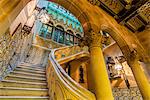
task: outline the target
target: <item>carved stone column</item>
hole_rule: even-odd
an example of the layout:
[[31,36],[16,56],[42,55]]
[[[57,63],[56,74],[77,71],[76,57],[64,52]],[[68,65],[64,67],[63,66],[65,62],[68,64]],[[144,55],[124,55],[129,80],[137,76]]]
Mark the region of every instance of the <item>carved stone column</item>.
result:
[[140,91],[142,95],[144,100],[150,100],[150,83],[149,83],[147,78],[145,74],[143,69],[141,67],[138,61],[139,61],[139,57],[137,53],[135,52],[137,51],[133,51],[133,53],[132,51],[128,59],[127,60],[128,63],[131,68],[131,69],[133,73],[138,86]]
[[96,96],[97,100],[113,100],[113,97],[110,83],[107,72],[105,63],[104,58],[101,47],[102,47],[102,44],[101,43],[103,39],[101,34],[100,33],[96,33],[93,31],[91,31],[88,35],[88,36],[85,40],[85,44],[89,46],[90,54],[90,63],[89,74],[91,75],[87,75],[91,77],[89,77],[92,84],[91,84],[92,89]]

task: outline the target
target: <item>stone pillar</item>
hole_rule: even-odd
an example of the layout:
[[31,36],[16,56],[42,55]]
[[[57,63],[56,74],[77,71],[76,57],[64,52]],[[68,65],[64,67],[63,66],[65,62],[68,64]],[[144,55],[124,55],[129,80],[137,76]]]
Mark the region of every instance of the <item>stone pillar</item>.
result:
[[114,99],[112,93],[112,91],[110,83],[108,76],[108,75],[105,63],[103,54],[102,50],[101,46],[102,47],[101,43],[102,39],[102,37],[100,33],[97,34],[95,33],[93,31],[89,37],[91,39],[87,39],[91,41],[89,42],[90,56],[90,66],[89,70],[90,72],[88,76],[90,76],[90,80],[92,80],[92,89],[96,96],[97,100],[112,100]]
[[132,52],[131,53],[131,54],[128,60],[127,61],[129,65],[130,66],[136,81],[140,91],[142,95],[144,100],[150,100],[150,83],[149,83],[147,78],[144,72],[144,71],[138,61],[139,61],[139,58],[136,52],[134,51]]

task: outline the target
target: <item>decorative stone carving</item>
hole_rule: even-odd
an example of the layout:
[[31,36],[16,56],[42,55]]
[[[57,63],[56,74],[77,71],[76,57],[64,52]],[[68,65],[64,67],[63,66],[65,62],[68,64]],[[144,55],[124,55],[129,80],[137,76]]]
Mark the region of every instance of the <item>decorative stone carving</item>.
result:
[[99,6],[100,5],[100,1],[98,0],[88,0],[92,5],[96,5]]
[[130,55],[128,57],[127,62],[132,65],[134,62],[134,61],[138,61],[140,58],[136,50],[132,50],[134,51],[130,52]]
[[138,13],[143,17],[144,17],[144,20],[145,18],[148,23],[150,22],[150,0],[138,9]]
[[102,35],[99,31],[99,33],[94,32],[91,28],[91,31],[90,29],[88,34],[83,37],[85,38],[83,38],[79,41],[79,45],[81,46],[85,46],[84,45],[86,46],[93,47],[102,47],[102,44],[106,43],[107,40],[108,42],[108,38],[107,37]]

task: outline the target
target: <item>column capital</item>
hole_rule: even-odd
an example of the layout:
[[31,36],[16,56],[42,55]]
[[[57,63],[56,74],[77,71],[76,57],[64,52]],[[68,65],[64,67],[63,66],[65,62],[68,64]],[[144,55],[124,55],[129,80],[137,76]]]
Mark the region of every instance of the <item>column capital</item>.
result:
[[81,46],[85,45],[91,47],[89,48],[96,47],[102,47],[103,40],[104,42],[105,40],[105,39],[100,32],[98,33],[97,33],[91,29],[88,33],[87,32],[83,38],[82,38],[80,42],[80,46]]
[[137,52],[138,51],[135,50],[131,51],[129,57],[128,56],[127,61],[129,64],[133,64],[135,61],[139,61],[140,57]]

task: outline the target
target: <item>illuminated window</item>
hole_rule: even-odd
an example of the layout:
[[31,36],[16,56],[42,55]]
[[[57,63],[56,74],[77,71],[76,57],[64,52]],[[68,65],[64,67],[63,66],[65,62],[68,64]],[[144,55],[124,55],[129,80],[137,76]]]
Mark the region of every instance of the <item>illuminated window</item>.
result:
[[41,30],[40,29],[40,34],[39,35],[43,37],[45,37],[45,35],[47,32],[47,25],[43,24]]
[[51,39],[53,30],[53,26],[48,25],[44,24],[43,23],[42,29],[41,27],[40,34],[39,35],[45,38]]
[[68,45],[73,45],[74,43],[74,36],[72,31],[68,30],[66,33],[66,37],[65,44]]
[[52,26],[48,26],[47,33],[46,34],[46,38],[51,39],[53,30],[53,27]]

